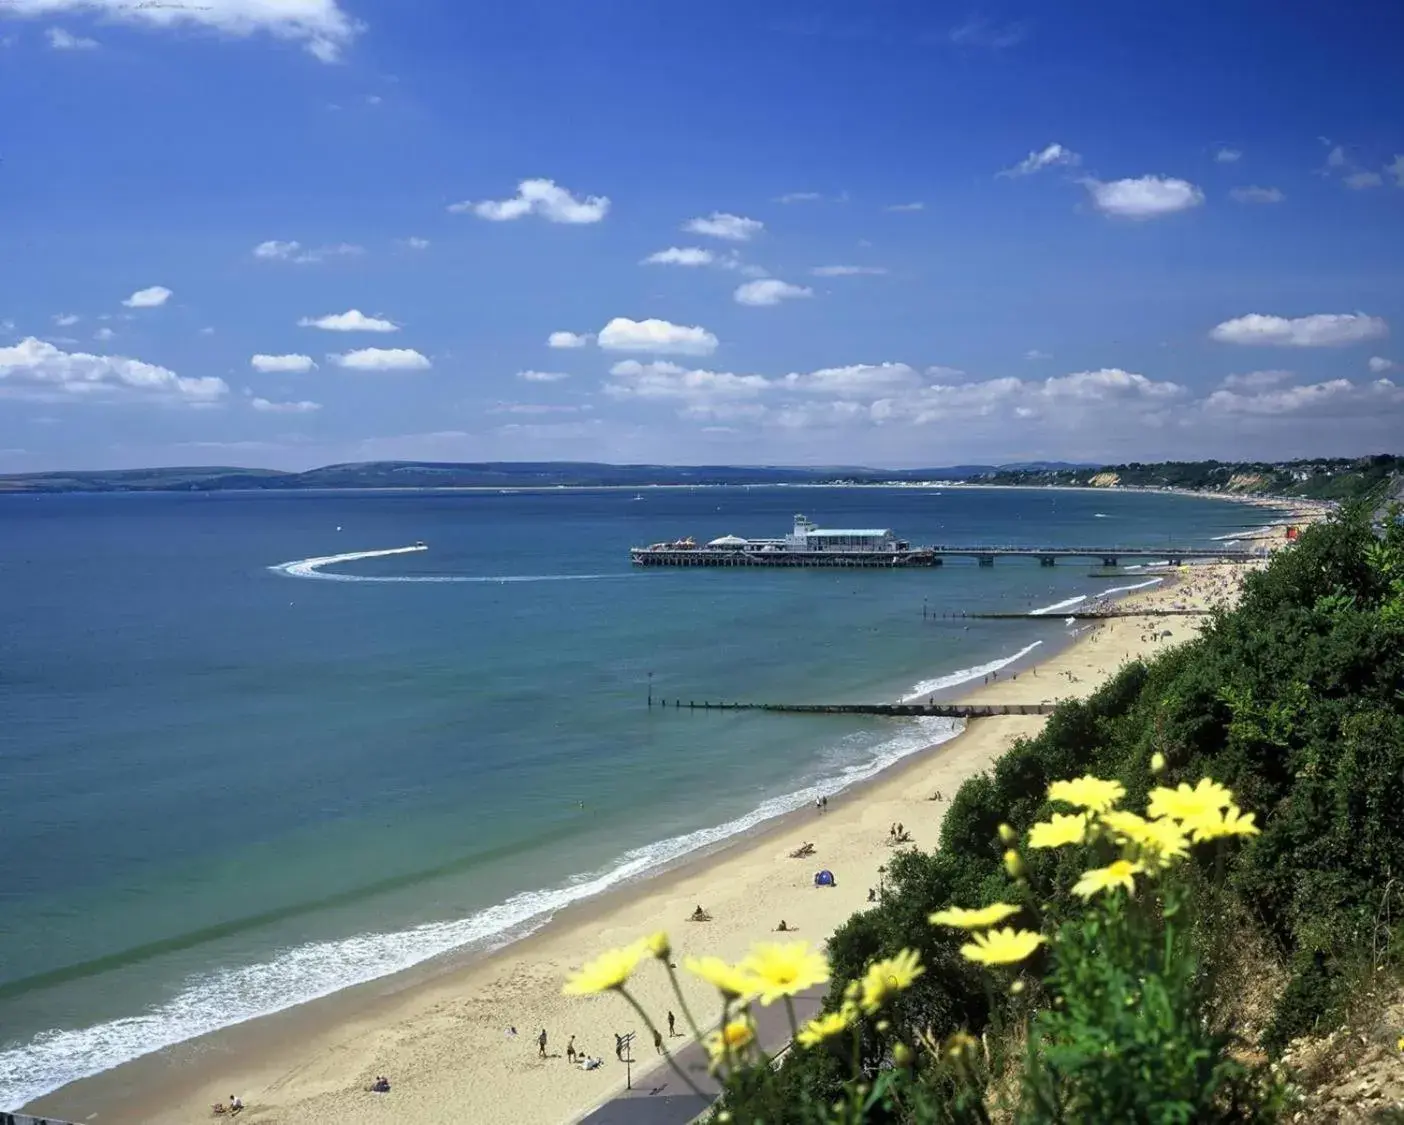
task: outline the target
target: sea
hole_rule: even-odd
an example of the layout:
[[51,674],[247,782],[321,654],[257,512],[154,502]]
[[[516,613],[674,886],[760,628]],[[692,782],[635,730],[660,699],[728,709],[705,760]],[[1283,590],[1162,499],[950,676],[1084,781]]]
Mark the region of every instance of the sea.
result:
[[[1094,578],[1092,562],[1018,560],[893,571],[631,568],[627,548],[669,539],[785,535],[798,511],[825,527],[887,527],[914,543],[1200,545],[1269,520],[1263,510],[1190,496],[1029,489],[700,487],[606,490],[0,495],[0,1108],[11,1110],[73,1081],[153,1051],[431,961],[501,946],[544,925],[560,908],[715,848],[762,822],[831,795],[958,731],[955,721],[710,711],[647,705],[658,701],[865,702],[944,694],[1066,642],[1070,629],[1058,612],[1086,598],[1154,581],[1136,571]],[[960,612],[1048,609],[1047,620],[968,620]]]

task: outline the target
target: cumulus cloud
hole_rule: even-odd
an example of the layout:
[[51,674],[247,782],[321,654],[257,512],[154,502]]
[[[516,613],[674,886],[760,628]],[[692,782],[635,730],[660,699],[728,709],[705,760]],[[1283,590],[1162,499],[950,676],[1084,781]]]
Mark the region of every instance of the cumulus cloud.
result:
[[744,242],[750,240],[764,229],[764,222],[728,213],[714,212],[711,215],[692,219],[685,223],[682,229],[689,232],[730,241]]
[[228,387],[220,377],[182,377],[167,368],[126,357],[63,351],[53,344],[29,336],[10,347],[0,347],[0,394],[38,401],[136,401],[204,406],[216,404],[228,393]]
[[878,364],[859,364],[820,369],[806,374],[790,373],[777,382],[777,386],[810,394],[830,395],[836,398],[848,398],[887,394],[899,389],[920,384],[921,376],[907,364],[886,362]]
[[716,336],[700,326],[683,326],[659,319],[648,319],[637,321],[623,317],[615,317],[598,333],[598,346],[604,350],[644,352],[657,354],[708,355],[715,351],[719,342]]
[[65,313],[53,315],[53,323],[59,327],[67,327],[77,323],[81,319],[77,314]]
[[251,367],[261,373],[304,373],[313,369],[317,366],[310,356],[299,354],[254,354],[250,360]]
[[300,243],[294,240],[289,241],[277,240],[267,240],[258,244],[252,252],[254,257],[265,260],[287,260],[300,250]]
[[1241,151],[1230,147],[1222,147],[1215,154],[1215,161],[1219,163],[1235,163],[1239,161],[1243,155]]
[[1404,154],[1395,156],[1392,162],[1386,166],[1385,171],[1391,175],[1397,187],[1404,188]]
[[1357,384],[1342,377],[1328,381],[1262,391],[1252,394],[1242,394],[1229,390],[1217,390],[1203,402],[1203,411],[1213,415],[1256,416],[1307,415],[1314,417],[1340,417],[1365,414],[1404,405],[1404,389],[1385,378],[1368,384]]
[[408,248],[414,250],[422,250],[427,249],[430,245],[430,240],[416,236],[412,236],[404,240],[404,245]]
[[586,346],[593,338],[592,334],[584,333],[577,333],[566,331],[554,331],[548,336],[547,343],[549,347],[557,349],[574,349]]
[[516,377],[524,381],[538,383],[549,383],[562,381],[570,377],[568,373],[531,370],[524,370],[518,372]]
[[430,359],[414,349],[404,348],[381,349],[372,347],[327,356],[334,365],[349,369],[363,371],[401,371],[422,370],[431,367]]
[[129,308],[153,308],[162,306],[173,295],[172,290],[163,286],[157,285],[136,291],[120,303]]
[[1223,387],[1230,389],[1261,389],[1279,385],[1291,379],[1293,372],[1281,370],[1261,370],[1244,373],[1227,375],[1223,381]]
[[613,365],[610,370],[611,382],[605,383],[605,392],[612,397],[688,401],[698,405],[716,399],[752,399],[766,390],[769,384],[763,376],[689,369],[668,361],[641,362],[636,360],[624,360]]
[[1344,176],[1342,181],[1348,187],[1355,190],[1363,190],[1382,186],[1383,178],[1379,173],[1367,170],[1360,170]]
[[449,205],[448,210],[455,213],[469,212],[489,221],[511,221],[533,214],[555,223],[576,224],[589,224],[602,221],[610,209],[610,200],[606,197],[593,195],[579,200],[568,190],[549,179],[528,179],[519,182],[517,194],[507,200],[474,202],[466,201]]
[[229,36],[247,38],[259,32],[299,44],[321,62],[335,62],[364,26],[347,14],[337,0],[201,0],[197,3],[145,2],[138,0],[6,0],[4,6],[12,15],[36,17],[63,14],[90,13],[137,26],[163,30],[195,28],[210,30]]
[[115,335],[114,330],[107,326],[101,326],[94,332],[94,339],[101,341],[106,341],[112,339]]
[[1234,188],[1230,190],[1229,195],[1233,200],[1243,203],[1256,203],[1269,204],[1281,202],[1285,199],[1285,195],[1280,189],[1272,187],[1248,186],[1240,188]]
[[1211,330],[1210,337],[1219,342],[1243,345],[1260,345],[1306,347],[1342,346],[1388,335],[1388,325],[1384,319],[1358,312],[1350,314],[1316,314],[1292,319],[1262,314],[1249,314],[1220,323]]
[[76,36],[61,28],[53,27],[46,30],[46,35],[50,48],[57,50],[85,50],[94,49],[99,46],[98,42],[90,38]]
[[345,332],[358,331],[385,333],[399,331],[401,327],[390,320],[378,317],[369,316],[354,308],[344,313],[336,314],[328,314],[317,318],[303,317],[298,321],[298,325],[304,327],[312,327],[324,330]]
[[812,276],[829,277],[871,275],[884,275],[889,271],[882,267],[850,265],[829,265],[814,267],[809,271]]
[[1109,216],[1139,220],[1155,218],[1193,208],[1204,202],[1204,194],[1198,187],[1182,179],[1150,175],[1105,182],[1090,178],[1082,181],[1089,192],[1094,208]]
[[321,404],[311,401],[273,401],[260,397],[254,397],[249,401],[253,410],[266,413],[293,414],[311,413],[321,409]]
[[813,293],[812,289],[771,278],[750,281],[738,286],[733,295],[736,302],[748,306],[758,307],[775,305],[784,300],[810,297]]
[[1051,166],[1077,166],[1081,161],[1081,156],[1057,142],[1048,144],[1044,149],[1030,152],[1026,158],[1012,168],[1001,171],[998,175],[1002,177],[1019,177],[1029,175]]
[[1383,357],[1376,356],[1370,358],[1367,365],[1369,370],[1373,373],[1380,374],[1394,369],[1398,366],[1395,362]]
[[651,254],[640,264],[667,264],[692,267],[712,264],[716,258],[713,252],[704,248],[690,247],[681,248],[671,247]]
[[925,203],[920,201],[911,202],[889,205],[884,209],[889,212],[917,212],[925,209]]

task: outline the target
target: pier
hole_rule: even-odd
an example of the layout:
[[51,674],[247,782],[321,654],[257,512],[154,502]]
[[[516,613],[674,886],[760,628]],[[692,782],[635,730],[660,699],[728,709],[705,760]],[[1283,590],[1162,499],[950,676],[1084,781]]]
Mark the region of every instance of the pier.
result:
[[970,719],[1003,715],[1039,715],[1051,713],[1055,705],[1051,703],[1029,703],[986,705],[917,703],[849,704],[793,704],[665,700],[649,699],[649,706],[664,709],[697,711],[760,711],[782,713],[874,715],[894,717],[938,717]]

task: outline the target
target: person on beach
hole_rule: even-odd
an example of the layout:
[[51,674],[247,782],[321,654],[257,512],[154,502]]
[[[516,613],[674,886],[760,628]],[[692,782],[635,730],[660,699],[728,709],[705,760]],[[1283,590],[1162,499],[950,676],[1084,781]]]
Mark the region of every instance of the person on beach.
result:
[[537,1039],[539,1053],[539,1057],[543,1059],[547,1057],[547,1049],[548,1037],[546,1029],[543,1027]]
[[675,1015],[672,1010],[668,1010],[667,1015],[667,1020],[670,1037],[676,1037],[675,1026]]
[[566,1056],[568,1063],[574,1063],[576,1059],[575,1036],[571,1035],[566,1050]]
[[776,928],[776,932],[789,932],[791,928],[787,926],[787,923],[782,918]]
[[653,1032],[653,1038],[655,1049],[657,1054],[662,1055],[664,1052],[663,1038],[661,1032],[655,1028]]
[[616,1045],[616,1056],[619,1061],[623,1061],[624,1039],[622,1035],[615,1033]]

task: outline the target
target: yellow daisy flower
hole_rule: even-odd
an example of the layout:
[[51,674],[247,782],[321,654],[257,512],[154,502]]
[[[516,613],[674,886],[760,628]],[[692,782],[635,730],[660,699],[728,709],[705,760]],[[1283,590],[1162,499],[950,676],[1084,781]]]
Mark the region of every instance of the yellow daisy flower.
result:
[[830,979],[829,967],[825,956],[811,948],[808,942],[801,941],[790,943],[758,943],[741,963],[738,968],[752,979],[760,1002],[767,1005],[784,996],[791,996]]
[[932,924],[949,926],[965,929],[980,929],[990,927],[1021,911],[1019,906],[1002,903],[996,903],[979,909],[953,907],[930,914],[928,919]]
[[1233,795],[1227,788],[1208,778],[1203,778],[1193,789],[1186,783],[1181,783],[1173,790],[1162,787],[1153,788],[1149,794],[1148,815],[1153,818],[1168,818],[1181,821],[1194,820],[1206,814],[1228,808],[1233,802]]
[[671,943],[665,931],[658,931],[645,938],[643,942],[648,953],[660,960],[665,960],[671,955]]
[[687,970],[715,987],[730,999],[748,1000],[755,996],[757,989],[757,982],[739,967],[730,964],[715,956],[697,957],[688,956],[683,963]]
[[585,965],[567,981],[563,989],[565,995],[589,995],[620,988],[625,983],[647,951],[642,942],[636,942],[624,948],[607,951]]
[[1073,888],[1073,893],[1088,899],[1099,892],[1123,885],[1128,891],[1134,890],[1134,875],[1145,871],[1142,864],[1122,859],[1115,861],[1107,867],[1086,871]]
[[1037,823],[1031,827],[1029,837],[1029,846],[1035,848],[1054,848],[1084,842],[1086,836],[1088,821],[1088,813],[1053,814],[1050,821]]
[[960,952],[966,959],[987,965],[1016,963],[1025,959],[1047,940],[1044,936],[1035,932],[1007,927],[1002,930],[995,930],[974,934],[971,942],[962,946]]
[[1136,845],[1146,859],[1154,861],[1156,866],[1167,867],[1172,860],[1185,857],[1188,853],[1188,841],[1181,826],[1177,822],[1168,819],[1149,821],[1134,813],[1115,810],[1101,815],[1100,819],[1120,840]]
[[704,1044],[714,1065],[744,1049],[756,1039],[753,1025],[748,1020],[738,1019],[726,1023],[721,1029],[712,1032],[704,1039]]
[[1184,826],[1193,836],[1196,842],[1231,836],[1247,836],[1259,834],[1260,830],[1253,824],[1255,813],[1244,813],[1234,805],[1231,805],[1221,813],[1216,810],[1186,822]]
[[1093,812],[1102,812],[1112,807],[1125,796],[1125,789],[1119,782],[1103,780],[1089,775],[1077,779],[1055,782],[1048,787],[1049,800],[1061,801]]
[[874,1014],[899,992],[909,987],[924,971],[917,951],[905,949],[894,957],[871,963],[861,979],[862,994],[858,1004],[865,1013]]
[[850,1025],[850,1017],[842,1012],[824,1014],[809,1021],[798,1031],[797,1041],[801,1046],[812,1047],[846,1030]]

